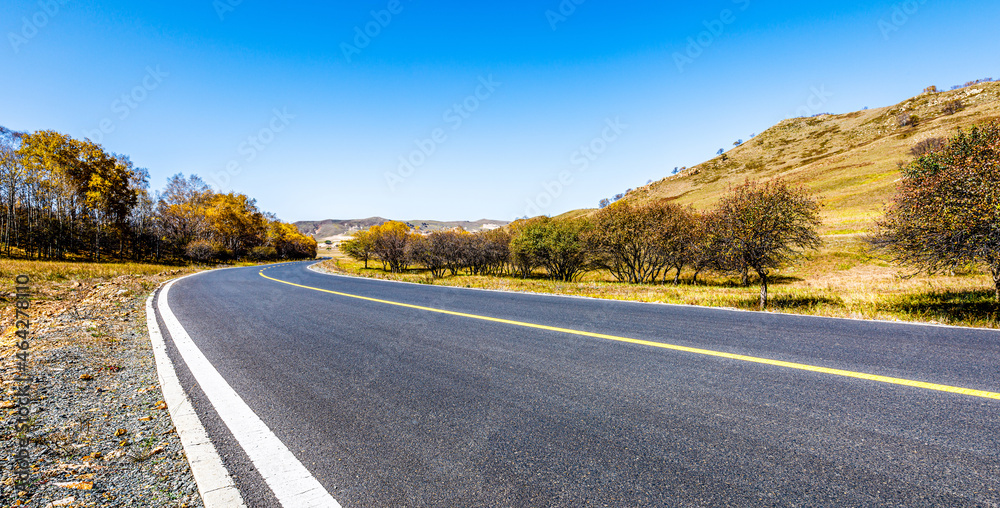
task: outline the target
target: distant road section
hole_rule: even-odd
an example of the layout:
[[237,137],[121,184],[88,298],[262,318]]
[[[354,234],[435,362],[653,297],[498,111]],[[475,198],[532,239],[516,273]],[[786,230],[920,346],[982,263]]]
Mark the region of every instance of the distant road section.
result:
[[[999,506],[1000,495],[1000,332],[807,317],[449,288],[324,275],[307,270],[308,262],[269,267],[221,270],[183,279],[172,286],[165,302],[197,349],[259,420],[305,470],[343,506]],[[171,337],[165,338],[182,383],[249,506],[273,506],[281,503],[263,480],[269,468],[259,468],[227,424],[197,381],[202,364],[187,366]]]

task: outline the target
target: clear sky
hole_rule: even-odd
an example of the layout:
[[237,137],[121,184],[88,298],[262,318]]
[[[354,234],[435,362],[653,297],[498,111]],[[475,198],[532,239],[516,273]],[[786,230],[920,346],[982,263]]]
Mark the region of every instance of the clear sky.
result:
[[403,219],[473,220],[481,218],[504,219],[596,206],[599,200],[713,157],[716,151],[790,116],[891,105],[932,85],[946,87],[998,74],[1000,4],[994,0],[952,0],[800,2],[753,0],[719,0],[700,2],[573,0],[435,2],[418,0],[382,0],[278,3],[259,0],[179,0],[168,2],[57,0],[4,0],[0,5],[0,124],[18,130],[54,129],[80,138],[87,137],[149,169],[154,189],[174,173],[198,174],[219,190],[244,192],[287,221],[380,216]]

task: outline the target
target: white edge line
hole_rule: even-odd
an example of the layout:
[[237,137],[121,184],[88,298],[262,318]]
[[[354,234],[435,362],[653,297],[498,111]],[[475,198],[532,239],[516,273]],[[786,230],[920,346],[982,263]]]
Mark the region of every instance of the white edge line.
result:
[[175,429],[181,441],[188,462],[203,502],[206,508],[246,507],[244,501],[205,430],[180,384],[172,363],[168,355],[162,333],[158,325],[153,305],[156,294],[155,290],[146,301],[147,326],[155,359],[161,390]]
[[182,278],[171,281],[162,290],[158,298],[158,310],[174,343],[198,384],[219,416],[239,443],[282,506],[289,508],[340,508],[339,504],[312,475],[285,445],[253,411],[203,354],[169,308],[168,297],[170,287]]
[[[784,316],[825,320],[852,321],[866,323],[878,323],[898,325],[953,329],[992,333],[998,333],[1000,330],[991,328],[975,327],[930,323],[915,321],[896,321],[880,319],[868,319],[800,314],[783,312],[759,311],[740,309],[729,307],[715,307],[698,305],[613,299],[574,295],[482,288],[471,288],[455,286],[428,284],[360,276],[342,273],[335,273],[314,268],[326,260],[319,260],[306,268],[315,273],[335,277],[342,277],[388,283],[405,284],[418,286],[470,291],[480,291],[509,294],[578,299],[593,301],[687,308],[719,312],[725,312],[773,316]],[[279,265],[266,265],[270,267]]]

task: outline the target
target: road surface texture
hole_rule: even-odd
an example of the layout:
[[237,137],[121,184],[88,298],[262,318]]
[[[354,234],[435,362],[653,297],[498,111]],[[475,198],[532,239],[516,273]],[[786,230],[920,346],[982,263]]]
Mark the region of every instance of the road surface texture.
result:
[[[338,503],[350,506],[1000,506],[1000,401],[989,397],[1000,391],[1000,332],[446,288],[326,275],[307,270],[308,262],[210,272],[179,280],[168,293],[169,308],[213,367]],[[181,381],[249,506],[279,506],[278,499],[220,418],[168,336],[167,343]],[[841,375],[840,371],[896,378],[901,384]],[[749,357],[823,368],[818,371],[754,361]],[[694,349],[685,351],[614,339],[626,338]],[[946,386],[946,391],[928,388],[920,382]],[[560,329],[603,334],[587,337]],[[948,386],[974,390],[970,396]],[[714,356],[701,350],[741,356]]]

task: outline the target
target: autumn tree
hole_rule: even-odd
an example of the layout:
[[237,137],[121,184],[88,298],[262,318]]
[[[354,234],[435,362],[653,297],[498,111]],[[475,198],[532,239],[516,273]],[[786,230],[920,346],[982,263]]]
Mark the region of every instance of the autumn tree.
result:
[[889,252],[898,262],[934,272],[966,264],[984,264],[993,277],[997,300],[1000,301],[1000,124],[993,122],[959,131],[942,149],[928,153],[916,159],[903,169],[903,177],[897,193],[884,218],[879,222],[878,231],[873,239],[875,245]]
[[266,243],[267,227],[267,220],[257,207],[255,200],[245,195],[237,193],[217,194],[209,201],[205,216],[209,226],[209,235],[225,257],[231,257],[240,258],[252,248]]
[[699,275],[705,271],[725,271],[724,261],[726,249],[723,236],[717,227],[720,222],[720,213],[716,210],[705,213],[693,215],[694,227],[691,231],[691,240],[690,249],[688,253],[690,265],[694,272],[692,276],[692,284],[697,284]]
[[658,206],[634,206],[627,201],[618,201],[599,211],[592,218],[593,227],[588,230],[586,237],[588,250],[594,255],[595,264],[609,270],[614,277],[620,281],[637,284],[654,281],[665,267],[667,263],[660,246],[663,230],[663,224],[666,207]]
[[510,235],[501,229],[489,230],[459,236],[462,247],[458,251],[462,265],[468,269],[471,275],[502,275],[505,271],[510,255]]
[[395,273],[399,273],[406,270],[408,262],[407,255],[407,244],[410,239],[410,228],[404,222],[390,221],[384,224],[371,227],[370,232],[372,239],[372,254],[383,263],[383,268]]
[[351,239],[341,243],[339,249],[345,254],[355,260],[364,262],[365,269],[369,268],[368,264],[373,255],[373,238],[370,231],[358,231],[352,235]]
[[21,190],[26,177],[26,172],[21,161],[19,150],[23,134],[0,126],[0,202],[3,206],[4,212],[0,244],[5,255],[10,256],[12,246],[17,235],[18,199],[18,194]]
[[190,242],[207,236],[209,226],[206,215],[208,205],[214,194],[210,187],[197,175],[186,177],[182,174],[176,174],[169,178],[165,187],[158,200],[157,211],[167,240],[175,253],[183,254],[186,246]]
[[[266,245],[255,247],[256,249],[265,248],[273,249],[275,258],[282,259],[308,259],[316,257],[318,244],[315,239],[300,232],[296,226],[276,220],[270,220],[267,227],[267,234]],[[264,254],[270,254],[264,251],[258,251],[256,256],[260,257]]]
[[450,247],[449,234],[445,232],[436,231],[427,236],[414,235],[410,243],[410,256],[413,262],[421,264],[430,271],[433,278],[442,278],[446,273],[448,268],[449,260],[454,254]]
[[699,229],[699,224],[695,213],[692,209],[682,207],[664,200],[647,205],[648,212],[654,216],[659,222],[659,227],[656,232],[656,244],[665,264],[664,281],[666,281],[669,269],[674,269],[673,284],[679,284],[682,270],[687,266],[695,264],[697,244],[702,240]]
[[132,187],[134,171],[131,161],[126,157],[107,154],[98,146],[88,141],[82,143],[81,150],[90,173],[85,192],[85,204],[93,212],[96,219],[97,231],[95,242],[95,256],[99,259],[101,250],[100,241],[102,230],[107,229],[118,241],[120,258],[127,233],[127,220],[130,213],[137,203],[139,190]]
[[[523,278],[528,278],[538,266],[538,261],[534,255],[533,250],[528,248],[518,239],[526,227],[534,223],[538,219],[519,219],[508,225],[507,229],[511,239],[509,247],[509,256],[512,272],[517,276]],[[516,245],[515,246],[515,242],[520,242]]]
[[768,301],[768,288],[770,272],[782,266],[802,250],[817,248],[822,244],[815,229],[820,225],[819,204],[804,188],[793,188],[780,179],[763,183],[747,182],[731,191],[718,205],[718,226],[720,245],[724,246],[723,265],[731,271],[743,274],[752,269],[760,278],[760,309],[766,309]]
[[572,281],[586,270],[588,258],[587,248],[583,237],[589,225],[583,220],[556,220],[546,217],[540,217],[527,222],[513,238],[510,245],[513,256],[529,258],[532,264],[545,267],[550,278],[568,282]]

